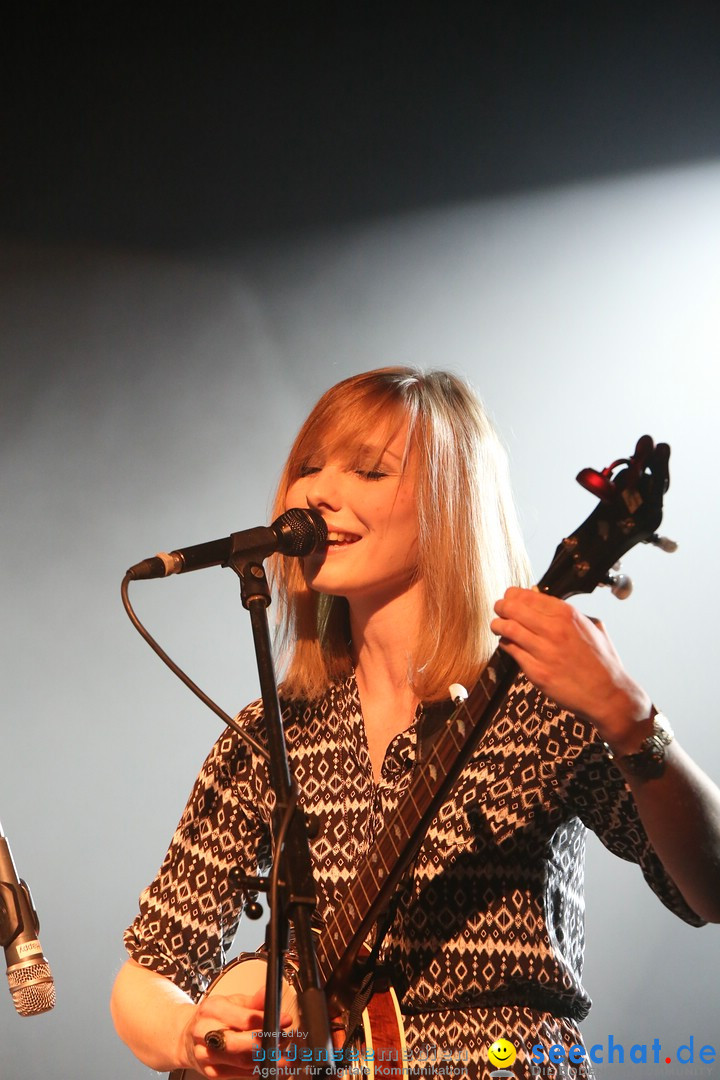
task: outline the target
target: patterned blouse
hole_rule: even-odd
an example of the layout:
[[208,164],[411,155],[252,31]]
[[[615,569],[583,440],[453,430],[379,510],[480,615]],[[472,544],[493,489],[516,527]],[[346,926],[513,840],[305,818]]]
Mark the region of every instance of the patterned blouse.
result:
[[[583,1044],[576,1023],[586,1016],[591,1002],[581,982],[584,940],[583,872],[586,827],[591,828],[613,853],[636,862],[659,899],[689,924],[702,922],[686,905],[648,842],[631,795],[591,725],[553,704],[520,674],[454,790],[431,825],[399,900],[383,949],[403,1010],[411,1064],[417,1074],[441,1071],[432,1064],[441,1051],[457,1065],[455,1076],[484,1077],[488,1072],[487,1048],[498,1038],[510,1039],[518,1053],[512,1076],[593,1075],[586,1063],[566,1074],[544,1061],[541,1072],[532,1065],[530,1047]],[[221,967],[236,932],[244,898],[236,874],[268,870],[270,859],[269,829],[274,801],[264,762],[230,729],[224,730],[204,764],[157,877],[141,895],[139,915],[124,935],[128,952],[139,963],[165,975],[197,999]],[[413,725],[389,743],[379,782],[373,776],[354,675],[311,704],[283,702],[283,716],[292,769],[306,810],[320,826],[310,843],[318,891],[318,919],[323,920],[341,898],[357,864],[406,790],[416,763],[419,733],[438,711],[419,707]],[[239,721],[263,743],[262,705],[255,702],[242,712]]]

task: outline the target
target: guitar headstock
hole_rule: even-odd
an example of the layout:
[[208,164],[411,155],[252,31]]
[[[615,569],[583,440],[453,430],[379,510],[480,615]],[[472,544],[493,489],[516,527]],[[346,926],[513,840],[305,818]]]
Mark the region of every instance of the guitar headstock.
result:
[[586,520],[569,536],[560,543],[550,566],[538,584],[539,590],[564,599],[580,593],[590,593],[600,584],[607,584],[610,570],[627,551],[640,542],[658,543],[657,530],[662,520],[663,497],[669,485],[668,467],[670,447],[663,443],[655,445],[651,437],[645,434],[638,440],[633,457],[619,460],[600,472],[589,468],[581,471],[577,477],[579,483],[599,498],[599,504]]

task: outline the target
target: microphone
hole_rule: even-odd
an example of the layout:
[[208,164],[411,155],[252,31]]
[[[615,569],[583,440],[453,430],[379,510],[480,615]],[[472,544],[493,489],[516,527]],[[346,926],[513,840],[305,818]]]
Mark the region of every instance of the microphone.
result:
[[225,538],[175,550],[169,553],[159,553],[132,566],[126,575],[135,580],[156,578],[205,568],[216,565],[226,565],[231,557],[244,554],[260,559],[276,552],[292,556],[304,556],[313,552],[327,540],[327,527],[321,515],[309,509],[294,508],[285,512],[269,526],[262,526],[234,533]]
[[52,1009],[56,1001],[55,988],[50,968],[37,937],[39,929],[39,921],[28,886],[24,881],[19,880],[8,842],[0,824],[0,942],[4,948],[7,964],[7,975],[10,990],[16,1010],[22,1016],[32,1016]]

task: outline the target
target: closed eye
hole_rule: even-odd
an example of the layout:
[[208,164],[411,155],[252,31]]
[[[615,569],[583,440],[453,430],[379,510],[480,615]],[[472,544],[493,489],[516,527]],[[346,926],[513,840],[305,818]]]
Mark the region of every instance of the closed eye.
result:
[[[381,480],[390,474],[377,469],[368,469],[356,468],[352,470],[360,477],[366,480],[374,481]],[[306,463],[300,466],[298,474],[299,478],[305,478],[317,474],[322,471],[323,466]]]
[[356,473],[363,478],[369,480],[379,480],[386,477],[389,474],[376,470],[369,470],[355,469]]

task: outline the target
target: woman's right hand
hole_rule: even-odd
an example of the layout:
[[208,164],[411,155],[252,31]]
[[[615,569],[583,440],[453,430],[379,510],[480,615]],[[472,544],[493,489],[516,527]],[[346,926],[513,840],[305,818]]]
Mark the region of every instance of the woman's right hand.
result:
[[[257,1075],[259,1057],[257,1053],[262,1044],[264,989],[260,987],[253,995],[238,994],[222,995],[217,993],[208,995],[195,1007],[183,1031],[180,1054],[189,1069],[209,1080],[226,1080]],[[280,1031],[289,1030],[293,1020],[288,1012],[280,1016]],[[284,1058],[272,1064],[280,1068],[288,1064]],[[213,1033],[214,1038],[207,1039],[209,1033]]]
[[[115,981],[111,1004],[113,1018],[119,1035],[140,1061],[157,1072],[187,1071],[186,1080],[196,1077],[217,1080],[252,1076],[263,1056],[256,1053],[263,1040],[265,964],[251,962],[226,969],[224,977],[217,981],[215,991],[210,992],[197,1004],[171,980],[129,959],[121,968]],[[281,1004],[280,1031],[289,1031],[294,1023],[289,1009]],[[209,1047],[205,1040],[209,1032],[219,1032],[225,1049]],[[227,974],[234,970],[238,976],[236,982]]]

